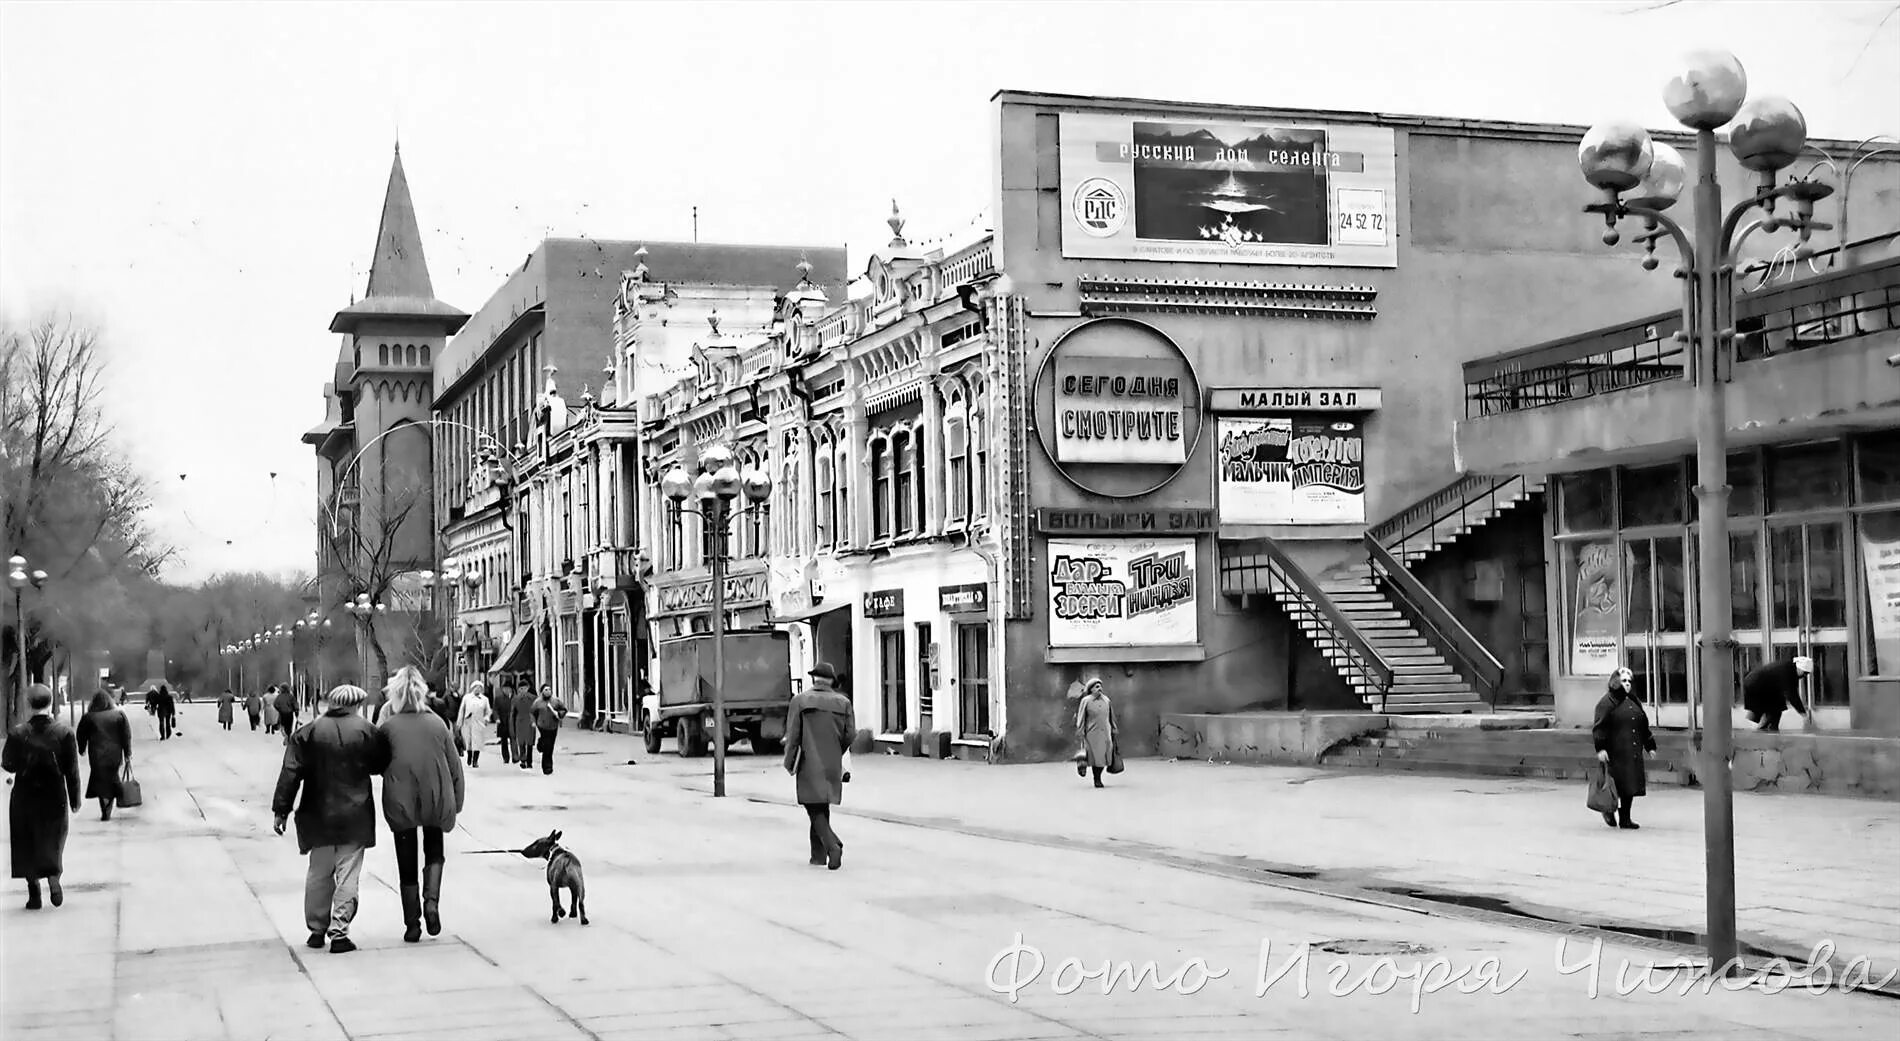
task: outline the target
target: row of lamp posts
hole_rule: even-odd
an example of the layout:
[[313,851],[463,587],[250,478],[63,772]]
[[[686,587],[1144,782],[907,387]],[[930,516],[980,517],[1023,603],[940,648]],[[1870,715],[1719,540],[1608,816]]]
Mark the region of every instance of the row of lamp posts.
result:
[[17,681],[8,705],[7,720],[9,726],[18,719],[25,707],[24,698],[28,683],[27,628],[23,596],[25,588],[30,585],[37,590],[43,588],[48,578],[46,571],[35,569],[29,571],[29,562],[23,555],[13,555],[8,560],[8,584],[13,591],[17,658]]

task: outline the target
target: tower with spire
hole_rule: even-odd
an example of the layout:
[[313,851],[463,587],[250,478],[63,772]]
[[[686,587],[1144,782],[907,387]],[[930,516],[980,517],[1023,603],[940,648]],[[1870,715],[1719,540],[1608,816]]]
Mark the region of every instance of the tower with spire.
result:
[[[328,329],[342,338],[333,382],[326,386],[326,422],[303,437],[317,451],[322,512],[318,522],[320,609],[328,613],[350,596],[363,591],[388,604],[390,617],[404,610],[401,575],[433,568],[437,509],[433,481],[435,432],[430,428],[434,367],[451,337],[470,319],[468,314],[436,298],[423,249],[419,224],[398,146],[393,156],[365,292],[333,316]],[[373,690],[380,689],[382,663],[375,653],[358,658],[371,672],[359,677]],[[384,647],[397,645],[387,635],[379,634]]]

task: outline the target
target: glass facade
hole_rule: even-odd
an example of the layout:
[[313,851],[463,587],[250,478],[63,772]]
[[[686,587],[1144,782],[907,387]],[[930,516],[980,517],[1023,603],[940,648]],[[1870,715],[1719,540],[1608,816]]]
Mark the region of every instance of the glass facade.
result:
[[[1730,586],[1738,678],[1764,662],[1808,655],[1817,663],[1809,693],[1819,707],[1847,706],[1857,677],[1900,677],[1900,429],[1849,438],[1740,450],[1729,457]],[[1609,468],[1557,477],[1556,553],[1561,579],[1562,668],[1570,675],[1601,675],[1621,665],[1633,670],[1637,694],[1652,706],[1685,705],[1695,664],[1697,549],[1693,459],[1661,465]]]

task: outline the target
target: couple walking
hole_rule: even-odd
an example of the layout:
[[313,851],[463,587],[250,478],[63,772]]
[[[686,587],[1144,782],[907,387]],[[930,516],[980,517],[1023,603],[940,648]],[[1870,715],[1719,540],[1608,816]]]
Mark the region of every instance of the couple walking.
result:
[[377,844],[376,810],[370,777],[383,776],[383,814],[395,844],[406,942],[419,942],[424,922],[431,936],[441,933],[439,906],[445,859],[443,835],[454,828],[465,799],[463,764],[448,726],[428,706],[428,686],[417,669],[405,666],[388,682],[380,725],[373,725],[358,713],[368,694],[356,686],[337,686],[325,699],[322,714],[290,737],[273,799],[274,829],[281,836],[293,811],[300,853],[310,856],[305,886],[305,913],[309,947],[341,954],[358,949],[348,934],[357,910],[360,873],[366,850]]

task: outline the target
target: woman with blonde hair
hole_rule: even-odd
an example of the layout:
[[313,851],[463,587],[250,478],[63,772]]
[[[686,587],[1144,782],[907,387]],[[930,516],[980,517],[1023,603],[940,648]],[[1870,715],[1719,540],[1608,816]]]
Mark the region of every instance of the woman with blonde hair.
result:
[[[428,705],[428,685],[417,668],[407,666],[398,670],[385,687],[386,703],[380,726],[389,743],[390,761],[384,777],[384,814],[394,838],[405,927],[404,942],[419,942],[423,918],[431,936],[440,934],[439,901],[445,858],[443,835],[453,829],[465,799],[463,768],[450,729]],[[418,873],[417,832],[421,832],[423,860]]]

